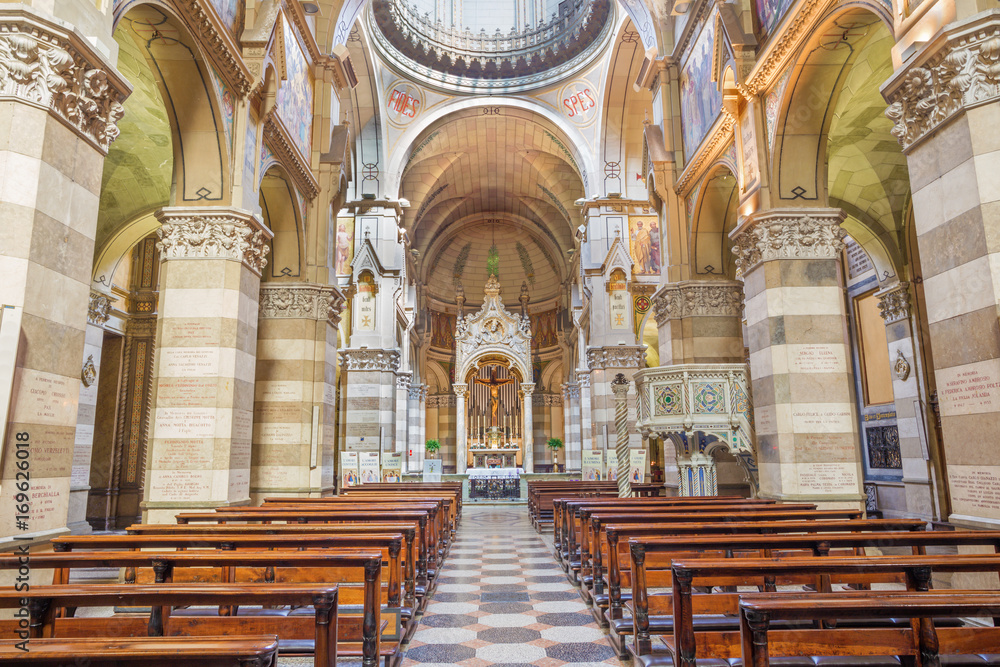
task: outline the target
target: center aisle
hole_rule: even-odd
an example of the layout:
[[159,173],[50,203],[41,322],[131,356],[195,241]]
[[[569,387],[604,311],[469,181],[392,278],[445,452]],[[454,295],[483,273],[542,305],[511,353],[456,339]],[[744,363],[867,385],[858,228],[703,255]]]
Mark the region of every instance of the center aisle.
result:
[[432,667],[457,664],[470,667],[535,665],[539,667],[621,665],[602,631],[554,558],[552,550],[531,527],[525,507],[478,507],[470,503],[465,505],[457,537],[439,577],[439,583],[404,657],[403,667],[417,666]]

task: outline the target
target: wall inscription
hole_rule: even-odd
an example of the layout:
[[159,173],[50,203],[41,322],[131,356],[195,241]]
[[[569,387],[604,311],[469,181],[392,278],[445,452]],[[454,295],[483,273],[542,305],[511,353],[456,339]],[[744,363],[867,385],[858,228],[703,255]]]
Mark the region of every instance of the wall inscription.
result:
[[941,411],[942,415],[964,415],[998,411],[1000,407],[1000,374],[997,367],[997,359],[937,371],[938,389]]
[[1000,466],[991,466],[948,465],[949,485],[954,513],[966,515],[1000,519]]

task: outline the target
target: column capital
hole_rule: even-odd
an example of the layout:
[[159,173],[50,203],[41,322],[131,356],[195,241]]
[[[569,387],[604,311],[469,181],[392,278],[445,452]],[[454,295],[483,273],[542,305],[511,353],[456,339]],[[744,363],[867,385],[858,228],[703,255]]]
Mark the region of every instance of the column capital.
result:
[[409,391],[411,385],[410,384],[412,373],[408,371],[397,371],[396,376],[396,389],[404,389]]
[[665,285],[653,295],[654,316],[658,326],[662,326],[669,321],[694,316],[718,316],[741,317],[744,299],[742,284],[737,281],[716,281],[686,281]]
[[589,369],[586,371],[578,370],[576,374],[578,384],[581,390],[585,389],[589,389],[591,385],[591,377]]
[[732,250],[736,257],[738,273],[743,276],[763,262],[786,259],[836,259],[844,249],[846,232],[840,225],[846,216],[842,210],[827,208],[794,208],[790,209],[771,209],[758,212],[746,218],[730,235],[734,243]]
[[310,284],[265,283],[260,286],[260,318],[290,318],[299,319],[328,320],[336,327],[339,323],[342,306],[345,300],[342,293],[335,287]]
[[520,386],[521,390],[525,395],[529,395],[533,393],[536,387],[535,383],[522,383]]
[[358,349],[344,349],[339,352],[340,358],[347,371],[381,371],[394,372],[398,371],[400,363],[400,352],[393,350],[386,350],[362,348]]
[[111,304],[111,299],[106,295],[97,291],[92,290],[90,293],[88,309],[88,323],[102,328],[110,318]]
[[882,89],[884,98],[890,103],[885,114],[895,125],[891,131],[906,152],[940,126],[969,107],[978,106],[1000,99],[1000,73],[997,66],[1000,53],[1000,13],[994,9],[951,24],[941,31],[889,79]]
[[574,382],[562,383],[563,395],[567,400],[578,399],[580,395],[580,385]]
[[616,398],[617,399],[626,397],[629,389],[630,383],[625,377],[623,373],[618,373],[611,382],[612,391]]
[[887,324],[908,319],[910,314],[910,304],[909,283],[904,281],[884,288],[876,292],[880,314]]
[[120,134],[116,123],[125,115],[122,103],[131,92],[131,86],[78,32],[40,16],[27,7],[8,6],[0,11],[0,98],[10,98],[44,109],[105,155],[111,143]]
[[454,383],[453,386],[453,390],[456,396],[460,398],[464,398],[468,391],[468,384],[460,383]]
[[642,368],[645,356],[645,346],[638,346],[616,345],[615,346],[595,347],[587,348],[587,362],[591,370],[613,368]]
[[252,214],[244,210],[224,207],[165,207],[155,213],[162,226],[157,231],[161,261],[176,259],[226,259],[240,261],[258,275],[267,264],[266,255],[270,250],[266,242],[274,235]]

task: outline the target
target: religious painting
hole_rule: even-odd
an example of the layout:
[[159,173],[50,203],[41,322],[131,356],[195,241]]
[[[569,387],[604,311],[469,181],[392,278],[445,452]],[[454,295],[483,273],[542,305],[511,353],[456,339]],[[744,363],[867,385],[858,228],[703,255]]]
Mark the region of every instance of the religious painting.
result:
[[311,132],[313,116],[313,99],[312,81],[306,57],[287,19],[283,24],[283,33],[285,48],[287,80],[281,82],[276,98],[276,105],[278,114],[303,157],[307,158],[310,154]]
[[681,71],[681,108],[683,139],[686,162],[691,158],[721,111],[722,95],[712,77],[713,54],[715,31],[714,19],[706,23],[695,43],[690,54]]
[[354,253],[354,217],[342,217],[337,219],[337,227],[335,237],[335,270],[337,275],[350,275],[352,271],[351,264]]
[[655,275],[660,273],[660,235],[657,216],[629,216],[629,225],[630,252],[633,262],[633,272],[638,275]]
[[616,268],[612,273],[608,284],[609,302],[610,328],[614,330],[627,330],[631,327],[630,317],[632,309],[631,300],[629,296],[627,280],[624,271]]
[[211,0],[211,4],[216,11],[223,24],[235,35],[238,31],[239,11],[239,7],[241,3],[236,0]]
[[357,288],[356,311],[356,317],[355,326],[356,330],[370,332],[375,331],[376,321],[376,302],[377,286],[374,281],[374,277],[369,271],[365,271],[359,277]]
[[793,0],[754,0],[754,5],[757,22],[757,37],[762,44],[773,31],[791,5]]
[[530,316],[532,336],[532,347],[537,348],[543,348],[555,346],[558,342],[558,310],[551,310],[539,314]]
[[431,346],[447,349],[454,349],[455,341],[454,336],[456,325],[456,316],[431,310]]

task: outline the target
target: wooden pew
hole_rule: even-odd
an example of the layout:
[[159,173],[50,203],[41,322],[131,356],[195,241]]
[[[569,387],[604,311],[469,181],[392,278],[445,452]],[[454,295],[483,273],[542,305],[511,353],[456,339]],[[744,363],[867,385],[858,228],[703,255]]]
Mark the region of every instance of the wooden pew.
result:
[[[1000,531],[973,531],[953,532],[826,533],[803,535],[753,535],[680,537],[667,540],[629,540],[632,568],[632,607],[634,623],[635,651],[637,655],[649,654],[651,629],[654,619],[661,631],[672,628],[677,619],[676,615],[658,613],[671,604],[672,594],[649,594],[651,588],[675,588],[671,568],[678,563],[713,562],[720,577],[727,572],[720,564],[737,563],[762,577],[762,586],[771,591],[778,582],[773,573],[780,571],[784,577],[799,576],[800,583],[811,580],[821,590],[830,590],[830,578],[815,579],[829,567],[875,563],[885,571],[904,572],[900,568],[912,558],[944,559],[940,561],[924,560],[918,563],[927,566],[936,563],[943,567],[969,567],[971,571],[988,571],[995,565],[1000,567],[1000,558],[995,555],[973,557],[981,560],[969,560],[962,557],[926,556],[921,554],[929,546],[987,545],[996,548],[1000,543]],[[861,547],[910,547],[916,555],[883,558],[859,556],[829,556],[831,550],[856,549]],[[712,583],[721,586],[733,586],[754,580],[745,569],[745,576],[727,575],[729,579]],[[772,552],[785,549],[810,551],[813,558],[794,556],[771,559]],[[718,558],[730,551],[757,551],[760,555],[754,558]],[[811,569],[794,571],[782,570],[782,563],[797,563]],[[659,560],[650,563],[649,553]],[[772,565],[758,565],[767,562]]]
[[[628,544],[629,539],[645,539],[666,536],[699,535],[776,534],[903,531],[923,530],[927,524],[919,520],[882,519],[831,521],[781,521],[706,523],[671,523],[627,524],[605,523],[600,516],[592,517],[592,534],[599,537],[600,546],[593,549],[593,586],[589,596],[593,612],[601,626],[616,625],[615,621],[622,618],[622,604],[632,597],[622,589],[631,585]],[[611,589],[615,592],[612,601]]]
[[543,524],[551,522],[552,502],[556,497],[585,496],[595,496],[600,495],[617,497],[618,491],[616,482],[586,482],[578,480],[554,480],[550,481],[528,481],[527,487],[529,518],[536,529],[540,532]]
[[[755,667],[769,667],[771,655],[796,656],[822,653],[826,656],[871,656],[881,653],[888,656],[914,656],[923,667],[940,667],[942,655],[977,656],[965,664],[1000,664],[1000,627],[938,627],[942,618],[957,620],[964,616],[1000,616],[1000,591],[936,591],[932,593],[886,591],[859,595],[819,594],[792,596],[777,594],[749,594],[739,602],[741,649],[743,664]],[[846,628],[842,625],[823,627],[822,621],[853,619],[911,619],[910,627],[901,632],[894,628]],[[772,630],[774,621],[790,620],[820,621],[820,627],[801,630]]]
[[[358,535],[387,532],[401,532],[404,537],[404,579],[410,600],[415,594],[419,607],[424,606],[426,590],[426,545],[421,542],[418,522],[374,523],[365,522],[358,524],[218,524],[134,524],[125,529],[129,535],[163,535],[167,536],[204,535],[224,536],[234,535]],[[412,591],[408,591],[412,583]]]
[[[345,656],[361,654],[365,667],[376,667],[380,655],[386,658],[387,667],[395,664],[400,658],[398,631],[392,627],[390,636],[397,636],[381,646],[383,609],[387,590],[381,588],[382,553],[375,549],[303,551],[222,551],[190,550],[186,551],[40,552],[28,554],[31,569],[53,570],[53,585],[68,585],[71,568],[131,568],[137,571],[136,580],[144,583],[151,578],[153,583],[263,583],[268,585],[305,584],[315,587],[339,584],[338,598],[341,606],[361,604],[361,615],[340,613],[346,628],[358,618],[363,631],[362,635],[339,644],[338,651]],[[0,569],[17,569],[23,565],[23,556],[0,553]],[[231,615],[238,615],[238,608],[219,611]],[[204,618],[204,614],[194,614],[191,618]],[[151,620],[158,616],[155,608]]]
[[127,667],[131,665],[142,667],[189,667],[192,663],[202,667],[276,667],[278,644],[277,636],[239,637],[224,636],[184,637],[72,639],[64,638],[29,640],[26,645],[19,640],[0,640],[0,665],[29,665],[41,667],[63,667],[67,665],[85,665],[89,667]]
[[[33,586],[28,590],[19,591],[13,588],[0,588],[0,608],[17,609],[27,606],[29,613],[27,636],[30,646],[37,640],[59,638],[132,637],[243,635],[256,638],[263,633],[279,636],[278,644],[303,637],[312,639],[315,647],[313,653],[315,667],[335,667],[338,648],[338,637],[349,636],[361,627],[337,617],[338,586],[289,585],[176,584],[150,586],[99,584]],[[261,603],[311,605],[315,611],[312,617],[208,616],[196,619],[172,618],[168,611],[176,605],[236,605]],[[80,618],[59,614],[60,610],[84,607],[123,607],[150,607],[149,617],[138,614]],[[18,620],[0,620],[0,637],[24,640],[22,627]],[[377,666],[377,654],[374,662],[365,663],[373,667]]]

